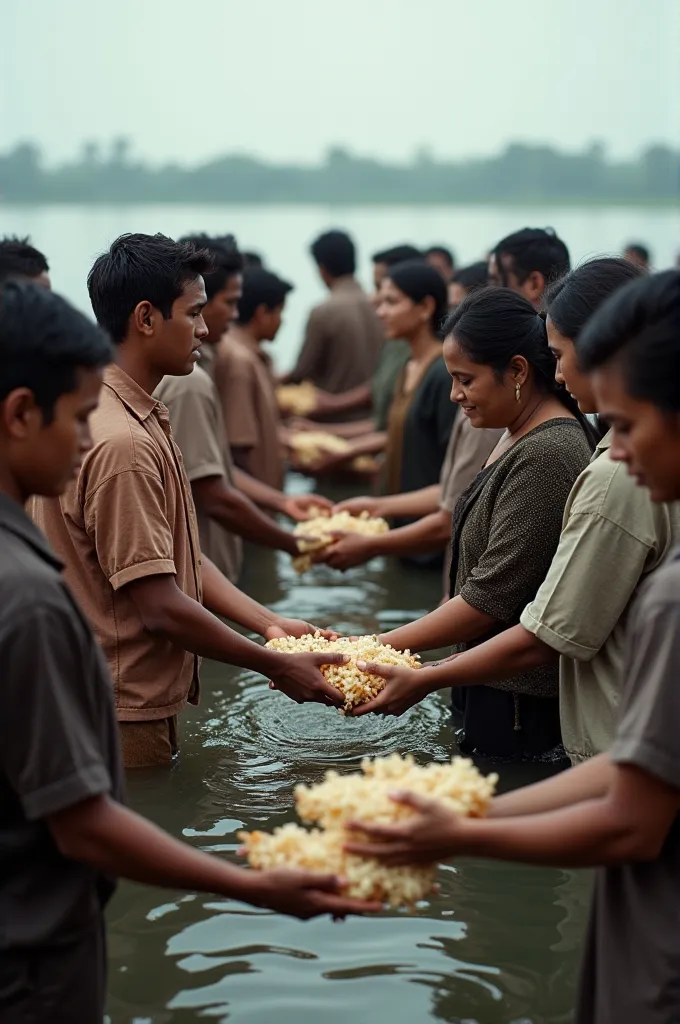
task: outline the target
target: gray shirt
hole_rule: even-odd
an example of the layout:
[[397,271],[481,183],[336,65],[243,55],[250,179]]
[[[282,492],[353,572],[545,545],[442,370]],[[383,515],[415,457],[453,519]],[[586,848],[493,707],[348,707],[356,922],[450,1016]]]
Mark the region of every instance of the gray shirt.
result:
[[0,493],[0,664],[2,668],[2,710],[0,714],[0,952],[43,946],[76,938],[91,928],[114,889],[115,881],[60,854],[46,823],[51,816],[98,794],[122,797],[122,773],[111,680],[105,660],[89,626],[62,579],[61,566],[44,537],[18,504]]
[[[577,1018],[578,1024],[672,1024],[680,1019],[680,814],[672,824],[658,858],[650,862],[631,863],[602,869],[598,872],[585,951]],[[680,548],[645,583],[632,611],[625,660],[625,682],[619,710],[618,728],[611,755],[613,762],[631,764],[676,790],[680,790],[680,744],[678,740],[680,708]]]

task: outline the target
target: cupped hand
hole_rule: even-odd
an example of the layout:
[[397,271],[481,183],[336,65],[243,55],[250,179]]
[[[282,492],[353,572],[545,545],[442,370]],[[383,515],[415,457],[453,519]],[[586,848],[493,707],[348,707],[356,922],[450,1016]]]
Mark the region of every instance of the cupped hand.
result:
[[290,518],[300,523],[307,520],[317,513],[317,509],[322,514],[331,514],[333,506],[331,500],[316,494],[306,494],[302,495],[288,495],[282,507],[282,511]]
[[344,571],[355,566],[363,564],[374,556],[374,538],[352,533],[338,531],[333,534],[333,543],[322,550],[319,559],[336,570]]
[[350,660],[349,656],[339,653],[300,653],[298,654],[280,654],[281,664],[280,670],[276,674],[272,674],[270,689],[280,690],[297,703],[315,702],[333,706],[342,706],[345,702],[345,695],[339,690],[329,684],[321,671],[321,667],[327,665],[344,665]]
[[373,857],[390,866],[398,866],[412,864],[430,864],[445,860],[454,854],[462,852],[466,821],[450,811],[441,803],[410,792],[396,792],[390,796],[397,803],[410,808],[417,813],[395,825],[380,825],[365,821],[354,821],[347,824],[347,829],[363,834],[345,845],[346,851],[365,857]]
[[356,517],[365,511],[374,517],[382,516],[381,507],[381,499],[369,496],[360,496],[346,499],[338,503],[333,506],[333,513],[337,513],[345,511]]
[[253,900],[259,905],[304,920],[327,914],[336,919],[343,919],[349,915],[375,913],[383,908],[379,902],[349,898],[343,894],[344,880],[333,875],[324,875],[300,870],[284,869],[257,872],[257,878],[254,882]]
[[412,669],[407,667],[368,662],[358,661],[357,665],[360,670],[386,679],[386,685],[375,698],[352,709],[348,714],[356,716],[372,713],[387,715],[400,716],[413,706],[421,701],[430,692],[426,686],[425,669]]

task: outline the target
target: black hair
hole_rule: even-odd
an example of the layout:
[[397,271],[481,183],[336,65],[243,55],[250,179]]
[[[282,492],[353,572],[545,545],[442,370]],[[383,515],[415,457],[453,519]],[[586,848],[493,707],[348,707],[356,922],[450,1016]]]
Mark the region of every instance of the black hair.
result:
[[442,277],[437,270],[421,259],[415,259],[400,263],[390,268],[387,276],[397,288],[409,297],[413,302],[420,302],[431,296],[435,302],[435,307],[431,320],[431,328],[437,335],[448,310],[448,295],[447,286]]
[[48,263],[44,255],[37,249],[31,245],[28,237],[8,236],[0,239],[0,283],[9,279],[17,277],[35,278],[49,271]]
[[512,267],[521,285],[534,270],[540,272],[549,284],[570,270],[570,259],[568,250],[565,244],[556,234],[553,229],[525,228],[502,239],[494,249],[499,275],[503,285],[507,287],[506,272],[501,256],[510,256],[512,260]]
[[264,262],[263,258],[259,253],[252,251],[246,251],[242,253],[244,270],[246,268],[253,268],[264,269]]
[[528,300],[510,289],[500,288],[486,288],[471,293],[448,316],[443,327],[444,337],[452,336],[469,359],[477,364],[491,366],[500,380],[514,356],[522,355],[533,369],[538,386],[543,391],[556,397],[579,421],[593,447],[597,439],[591,426],[579,409],[577,402],[564,387],[555,380],[556,361],[548,345],[545,317],[536,311]]
[[239,301],[239,307],[238,324],[245,325],[251,322],[258,308],[263,305],[269,310],[274,310],[283,304],[288,293],[293,290],[293,286],[273,273],[259,268],[246,268],[243,275],[243,284],[242,295]]
[[651,258],[651,253],[648,247],[641,243],[637,242],[633,242],[625,246],[625,252],[629,252],[633,254],[646,265],[649,265]]
[[171,317],[173,303],[179,298],[187,284],[213,270],[214,262],[208,251],[196,248],[191,242],[177,242],[164,235],[124,234],[114,241],[109,250],[95,261],[87,279],[88,289],[93,309],[98,322],[118,345],[127,334],[129,319],[139,302],[147,301],[167,319]]
[[179,243],[190,243],[198,250],[203,250],[209,253],[214,267],[202,274],[209,302],[217,293],[225,288],[229,278],[242,273],[243,267],[243,256],[238,249],[237,243],[233,235],[228,235],[216,237],[201,233],[184,236],[179,239]]
[[424,259],[423,253],[413,245],[407,244],[401,244],[375,253],[372,257],[373,264],[383,264],[390,267],[403,262],[418,259]]
[[113,348],[106,334],[59,295],[30,282],[8,281],[0,289],[0,403],[14,390],[21,387],[31,389],[47,425],[53,420],[55,402],[63,395],[74,391],[78,386],[78,370],[101,368],[113,359]]
[[680,270],[670,270],[649,276],[644,275],[612,294],[593,316],[584,330],[579,343],[579,363],[587,373],[614,360],[620,360],[628,390],[632,396],[651,402],[666,411],[680,412]]
[[486,261],[480,261],[459,269],[454,275],[451,283],[456,283],[460,285],[468,291],[487,285],[488,281],[488,265]]
[[598,258],[583,264],[552,285],[545,294],[544,307],[559,333],[576,344],[584,327],[597,308],[614,292],[629,282],[642,276],[642,270],[623,258]]
[[441,256],[452,270],[455,266],[455,258],[453,252],[448,248],[442,245],[434,245],[427,249],[424,254],[425,258],[431,255],[436,255]]
[[319,236],[311,245],[311,253],[318,266],[326,270],[328,274],[335,278],[354,274],[356,269],[356,253],[354,243],[348,234],[339,230],[331,230]]

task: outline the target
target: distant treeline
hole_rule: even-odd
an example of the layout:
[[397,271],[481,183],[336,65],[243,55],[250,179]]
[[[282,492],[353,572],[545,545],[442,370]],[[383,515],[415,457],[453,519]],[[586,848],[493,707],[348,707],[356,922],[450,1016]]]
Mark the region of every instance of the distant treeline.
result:
[[157,202],[406,203],[475,203],[576,202],[618,204],[676,203],[680,196],[680,152],[659,144],[649,148],[634,160],[615,161],[608,158],[603,145],[595,143],[579,154],[566,154],[546,145],[511,144],[498,156],[454,162],[443,161],[421,149],[409,164],[398,165],[355,155],[340,147],[331,148],[319,166],[270,163],[255,157],[228,154],[191,168],[172,163],[159,167],[149,166],[132,155],[129,140],[120,137],[104,150],[95,142],[87,142],[77,160],[54,167],[46,167],[39,147],[27,142],[0,156],[0,201],[14,202],[146,203]]

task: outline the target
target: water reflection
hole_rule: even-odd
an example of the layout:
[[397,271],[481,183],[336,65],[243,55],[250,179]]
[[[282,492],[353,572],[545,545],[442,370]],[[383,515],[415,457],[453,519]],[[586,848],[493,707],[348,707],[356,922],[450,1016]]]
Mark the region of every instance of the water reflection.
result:
[[[390,1024],[412,1024],[434,1020],[456,1024],[567,1024],[570,1013],[589,882],[585,874],[466,861],[439,871],[440,893],[411,913],[385,912],[372,920],[298,922],[232,902],[124,885],[110,908],[111,1024],[182,1024],[203,1019],[284,1024],[369,1024],[389,1018]],[[250,674],[215,665],[205,665],[201,707],[189,710],[183,723],[182,756],[172,770],[144,770],[129,777],[131,805],[198,848],[214,850],[235,861],[239,828],[271,827],[293,818],[293,785],[316,780],[328,767],[354,771],[363,756],[410,751],[420,760],[443,759],[452,753],[452,736],[445,699],[432,698],[399,720],[346,719],[327,708],[295,705]],[[342,576],[322,567],[299,579],[285,557],[248,551],[247,584],[251,593],[284,613],[367,633],[415,617],[438,602],[441,583],[437,573],[419,572],[377,562]],[[536,777],[536,766],[500,768],[505,788]]]

